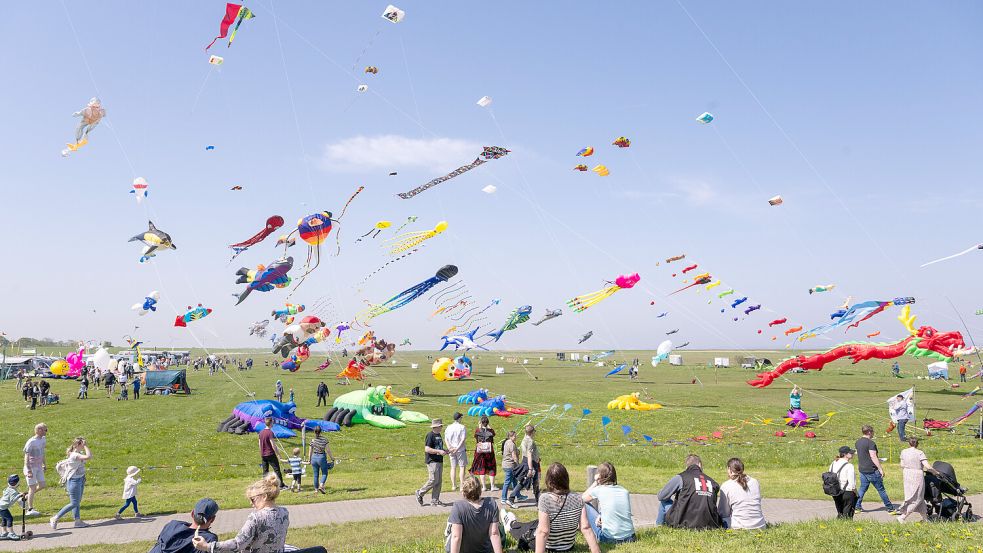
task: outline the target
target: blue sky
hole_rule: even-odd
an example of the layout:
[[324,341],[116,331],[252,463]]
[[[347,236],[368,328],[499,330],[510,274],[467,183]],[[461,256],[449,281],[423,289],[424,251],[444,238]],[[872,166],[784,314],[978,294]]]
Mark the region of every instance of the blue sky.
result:
[[[754,2],[536,3],[398,2],[408,15],[396,26],[379,18],[387,2],[259,2],[230,49],[220,40],[210,51],[226,59],[217,69],[202,49],[216,33],[225,2],[22,3],[6,6],[0,33],[6,130],[0,137],[5,228],[0,245],[10,268],[0,273],[0,329],[9,335],[114,340],[133,333],[155,346],[262,347],[245,329],[284,301],[286,292],[257,293],[235,308],[235,269],[273,261],[279,254],[269,239],[230,262],[227,245],[253,235],[273,213],[288,221],[322,209],[337,212],[357,186],[366,186],[342,222],[342,255],[325,246],[321,265],[291,297],[339,321],[430,276],[443,264],[454,263],[478,304],[501,298],[484,330],[501,325],[511,308],[529,303],[537,315],[620,274],[638,271],[643,281],[588,311],[507,333],[497,348],[570,349],[589,330],[593,349],[655,347],[670,329],[694,347],[771,348],[767,322],[780,316],[807,328],[823,323],[848,294],[856,301],[914,295],[920,323],[961,330],[949,299],[978,334],[980,253],[919,270],[919,264],[980,242],[974,218],[981,208],[981,62],[983,8],[976,2],[803,4]],[[378,220],[401,221],[417,215],[416,231],[447,219],[450,229],[417,254],[383,271],[360,291],[353,285],[388,259],[377,240],[353,243]],[[735,323],[713,294],[692,290],[667,298],[682,283],[663,259],[681,253],[763,310]],[[437,307],[424,299],[373,321],[378,334],[430,348],[451,322],[427,316]],[[473,160],[482,145],[503,145],[514,152],[408,201],[394,195]],[[98,95],[109,114],[81,151],[64,160],[58,153],[74,134],[74,111]],[[148,215],[180,248],[141,266],[138,245],[125,240],[145,229]],[[902,337],[892,309],[846,336],[882,330],[882,338]],[[216,311],[188,329],[172,328],[175,313],[200,302]],[[128,307],[153,289],[163,294],[160,312],[139,319]],[[611,169],[609,178],[571,170],[586,144],[598,151],[587,163]],[[139,208],[128,191],[135,176],[150,181],[150,199]],[[809,286],[836,283],[834,292],[809,296]],[[693,120],[706,110],[718,117],[709,127]],[[609,144],[622,134],[633,140],[625,151]],[[495,100],[489,110],[474,104],[484,94]],[[779,208],[765,202],[778,193],[786,199]],[[378,75],[363,75],[365,65],[378,66]]]

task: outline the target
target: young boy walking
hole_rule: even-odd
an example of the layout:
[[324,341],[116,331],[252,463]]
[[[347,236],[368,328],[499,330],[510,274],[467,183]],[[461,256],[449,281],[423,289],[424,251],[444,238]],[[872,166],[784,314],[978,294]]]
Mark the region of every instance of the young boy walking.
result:
[[[137,486],[141,483],[141,479],[136,477],[140,470],[137,466],[131,466],[127,468],[127,474],[124,480],[123,494],[122,497],[125,501],[124,505],[120,508],[114,518],[118,520],[122,518],[122,513],[132,504],[134,513],[134,518],[142,518],[143,515],[139,512],[137,497]],[[127,389],[124,386],[123,390]]]

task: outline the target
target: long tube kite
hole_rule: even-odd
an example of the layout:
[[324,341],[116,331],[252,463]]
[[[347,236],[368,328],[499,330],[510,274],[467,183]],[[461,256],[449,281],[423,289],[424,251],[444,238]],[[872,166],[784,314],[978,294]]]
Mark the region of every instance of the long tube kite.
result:
[[914,329],[915,316],[910,315],[910,305],[905,305],[898,319],[911,334],[904,339],[891,344],[861,343],[848,343],[837,346],[825,352],[809,356],[800,355],[783,361],[771,371],[757,374],[757,378],[747,382],[752,386],[762,388],[767,386],[787,372],[795,368],[810,370],[822,370],[828,363],[847,357],[855,364],[861,361],[872,359],[893,359],[906,354],[915,357],[927,357],[945,361],[950,361],[957,355],[962,353],[965,345],[962,335],[958,331],[940,332],[929,325]]
[[442,233],[449,227],[447,221],[440,221],[433,229],[425,231],[411,232],[398,235],[386,241],[391,244],[389,254],[394,255],[404,252],[421,244],[425,241]]
[[462,166],[446,175],[436,178],[423,185],[406,192],[398,193],[397,196],[402,199],[409,199],[431,188],[471,170],[491,160],[498,159],[510,153],[508,149],[496,146],[486,146],[476,159],[472,163]]
[[582,312],[592,306],[609,297],[620,290],[633,288],[641,279],[638,273],[628,275],[621,275],[616,278],[612,285],[601,290],[575,297],[565,303],[577,313]]
[[230,47],[243,20],[255,17],[251,10],[239,4],[231,3],[227,3],[226,8],[226,12],[220,24],[220,32],[205,49],[206,51],[212,47],[217,40],[224,38],[228,35],[230,27],[235,24],[230,36],[227,47]]
[[966,249],[962,251],[952,255],[931,261],[921,265],[922,268],[937,263],[958,257],[969,253],[975,250],[983,250],[983,243],[981,243]]

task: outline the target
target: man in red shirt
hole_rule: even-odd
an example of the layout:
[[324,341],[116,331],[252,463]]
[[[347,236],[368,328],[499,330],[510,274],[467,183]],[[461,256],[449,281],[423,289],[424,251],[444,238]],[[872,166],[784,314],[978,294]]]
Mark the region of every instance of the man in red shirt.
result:
[[285,488],[277,454],[273,444],[274,435],[271,429],[273,425],[273,418],[269,416],[265,418],[265,428],[258,433],[263,475],[267,474],[271,466],[277,476],[281,485],[281,489]]

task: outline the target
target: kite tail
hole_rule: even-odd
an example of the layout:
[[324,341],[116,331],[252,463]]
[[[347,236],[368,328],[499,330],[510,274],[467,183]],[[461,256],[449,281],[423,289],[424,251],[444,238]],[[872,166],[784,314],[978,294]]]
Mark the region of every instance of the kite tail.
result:
[[342,211],[338,218],[340,220],[345,214],[348,207],[358,194],[364,190],[364,186],[360,186],[350,197],[344,206]]

